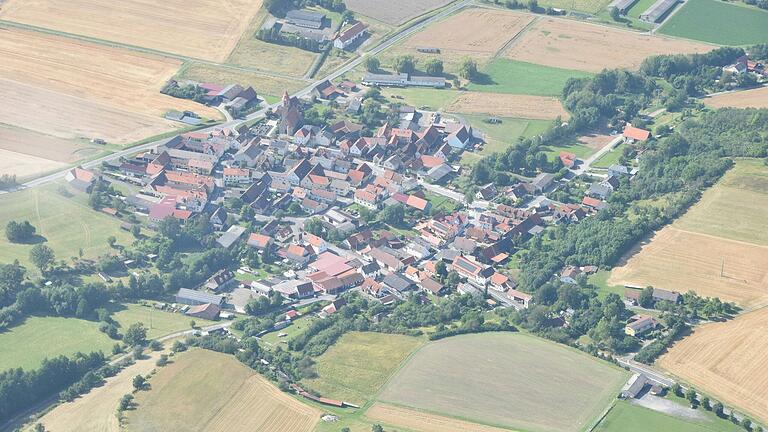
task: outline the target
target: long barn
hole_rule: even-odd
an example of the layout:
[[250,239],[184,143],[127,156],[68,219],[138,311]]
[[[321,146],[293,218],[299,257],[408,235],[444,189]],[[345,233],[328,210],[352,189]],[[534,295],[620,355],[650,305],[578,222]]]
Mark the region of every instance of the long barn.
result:
[[640,19],[647,22],[652,23],[656,23],[660,21],[680,0],[658,0],[650,7],[644,12],[640,15]]

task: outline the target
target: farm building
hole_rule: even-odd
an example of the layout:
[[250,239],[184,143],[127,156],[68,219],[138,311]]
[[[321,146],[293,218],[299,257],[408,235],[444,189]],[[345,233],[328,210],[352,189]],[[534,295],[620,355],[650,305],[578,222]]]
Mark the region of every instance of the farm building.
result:
[[374,86],[409,87],[422,87],[445,88],[445,79],[441,77],[417,76],[409,77],[409,75],[404,73],[396,74],[375,74],[367,73],[362,80],[363,85]]
[[636,0],[614,0],[609,4],[608,8],[616,7],[621,14],[625,15],[630,8],[638,1]]
[[323,22],[325,18],[325,14],[301,10],[292,10],[287,13],[285,18],[288,23],[301,27],[316,29],[320,29],[323,25]]
[[640,15],[640,19],[647,22],[651,23],[655,23],[660,22],[661,18],[667,15],[668,12],[671,11],[680,0],[658,0],[650,7]]
[[224,301],[223,296],[211,294],[199,291],[183,288],[181,288],[177,293],[176,298],[176,302],[179,303],[193,306],[209,304],[208,303],[220,306],[222,305]]
[[193,306],[186,312],[186,315],[192,317],[202,319],[210,320],[214,320],[218,317],[221,310],[220,306],[210,303],[205,304]]
[[634,374],[621,390],[620,397],[627,399],[632,399],[637,397],[645,387],[647,382],[647,378],[642,374]]
[[341,32],[338,37],[334,41],[334,47],[338,49],[345,50],[349,47],[353,45],[359,40],[365,36],[367,27],[364,23],[358,22],[351,27]]

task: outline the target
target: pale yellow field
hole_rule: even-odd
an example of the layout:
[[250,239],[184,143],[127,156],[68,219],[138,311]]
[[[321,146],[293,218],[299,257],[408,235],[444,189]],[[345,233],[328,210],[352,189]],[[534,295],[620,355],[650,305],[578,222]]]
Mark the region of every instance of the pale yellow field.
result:
[[0,11],[0,19],[22,23],[69,33],[203,59],[222,62],[228,56],[261,7],[262,2],[258,0],[168,0],[161,1],[143,0],[105,1],[101,0],[5,0]]
[[704,104],[713,108],[731,107],[738,108],[768,108],[768,86],[755,89],[726,93],[703,99]]
[[682,53],[699,53],[711,50],[714,46],[700,43],[638,33],[564,19],[545,18],[538,21],[521,36],[505,54],[507,58],[554,67],[592,72],[598,72],[605,68],[638,68],[643,59],[652,55]]
[[0,125],[0,149],[6,150],[60,162],[73,162],[99,152],[99,148],[80,142],[69,140],[65,140],[51,136],[41,134],[28,130]]
[[109,142],[125,144],[181,126],[161,118],[169,109],[190,110],[209,118],[220,118],[219,112],[191,101],[173,98],[159,93],[163,83],[175,73],[181,64],[177,61],[40,33],[17,30],[0,30],[0,97],[4,102],[0,107],[0,123],[6,124],[65,139],[99,137]]
[[415,431],[426,432],[503,432],[509,430],[464,421],[391,405],[382,403],[376,403],[365,414],[369,419]]
[[564,120],[568,119],[569,115],[557,98],[549,97],[521,95],[488,93],[472,92],[464,92],[446,107],[444,111],[473,114],[485,114],[506,117],[547,120],[554,119],[559,116]]
[[11,151],[0,149],[0,175],[6,174],[10,175],[14,175],[20,180],[31,178],[53,171],[65,168],[67,164]]
[[[768,305],[768,247],[686,231],[670,226],[661,230],[646,243],[642,244],[630,252],[628,262],[614,268],[608,283],[612,285],[621,285],[625,284],[656,287],[681,292],[692,290],[703,296],[718,297],[724,301],[735,302],[744,307],[751,308]],[[721,277],[721,265],[724,269]]]
[[768,340],[768,309],[764,308],[740,316],[728,322],[707,324],[695,329],[692,335],[675,344],[670,351],[658,360],[658,365],[689,382],[697,388],[722,401],[727,405],[732,405],[755,416],[764,422],[768,420]]

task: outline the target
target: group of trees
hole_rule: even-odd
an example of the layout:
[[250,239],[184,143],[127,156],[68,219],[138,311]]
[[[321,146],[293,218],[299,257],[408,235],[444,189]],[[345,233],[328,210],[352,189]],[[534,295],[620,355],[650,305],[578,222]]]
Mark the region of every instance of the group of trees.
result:
[[36,228],[27,221],[26,220],[21,222],[11,221],[6,225],[6,236],[8,240],[14,243],[21,243],[30,242],[35,236],[36,232]]
[[205,103],[204,97],[208,92],[206,90],[197,85],[192,84],[180,85],[170,85],[163,89],[163,93],[178,98],[189,99],[199,103]]
[[326,9],[336,12],[342,12],[346,11],[346,6],[343,0],[264,0],[264,7],[272,14],[276,16],[283,16],[288,11],[294,9],[300,9],[305,7],[320,6]]
[[272,26],[274,27],[260,29],[256,34],[257,39],[267,42],[296,47],[303,50],[315,52],[320,52],[325,45],[316,40],[300,36],[296,34],[282,32],[278,26]]
[[0,176],[0,189],[1,189],[18,185],[17,184],[17,179],[15,175],[3,174],[1,175]]

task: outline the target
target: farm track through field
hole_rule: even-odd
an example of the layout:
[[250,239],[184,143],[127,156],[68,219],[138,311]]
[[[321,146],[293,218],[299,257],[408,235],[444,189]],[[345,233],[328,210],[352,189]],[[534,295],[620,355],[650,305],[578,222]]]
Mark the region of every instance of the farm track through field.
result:
[[528,23],[524,28],[514,35],[512,37],[509,41],[500,48],[492,58],[492,60],[500,57],[509,50],[512,45],[514,44],[526,33],[537,23],[542,19],[538,16]]

